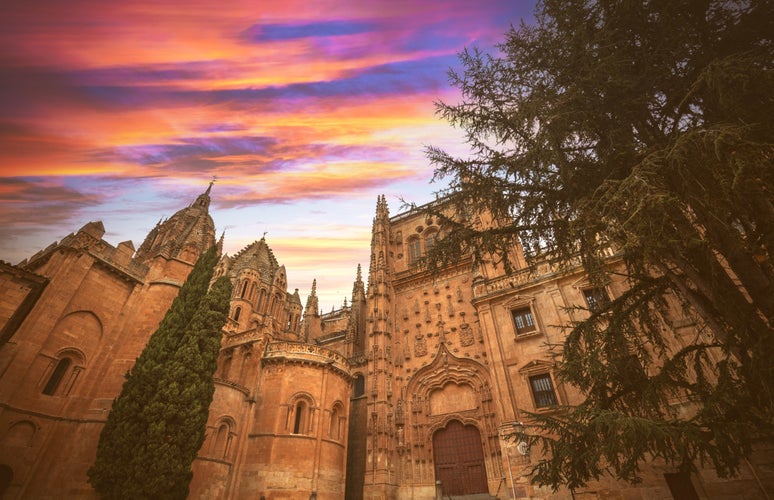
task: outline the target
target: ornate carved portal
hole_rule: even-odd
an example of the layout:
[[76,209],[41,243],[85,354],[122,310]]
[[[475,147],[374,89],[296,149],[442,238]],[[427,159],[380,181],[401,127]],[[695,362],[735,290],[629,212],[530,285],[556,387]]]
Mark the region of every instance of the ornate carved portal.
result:
[[495,406],[491,393],[489,377],[485,366],[470,358],[457,358],[441,344],[432,363],[416,372],[401,391],[395,414],[397,450],[399,457],[397,474],[401,485],[409,487],[434,487],[436,480],[442,481],[444,494],[459,495],[462,487],[466,493],[486,493],[491,488],[495,489],[504,474],[499,439]]
[[433,436],[433,444],[436,480],[441,482],[443,495],[463,495],[488,492],[484,455],[479,430],[472,425],[463,425],[459,420],[451,420],[446,427],[435,432]]

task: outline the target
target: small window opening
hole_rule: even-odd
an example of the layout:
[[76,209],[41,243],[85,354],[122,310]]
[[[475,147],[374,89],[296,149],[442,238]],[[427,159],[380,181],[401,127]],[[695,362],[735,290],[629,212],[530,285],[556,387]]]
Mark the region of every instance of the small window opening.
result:
[[306,406],[304,402],[299,402],[296,407],[296,411],[293,434],[297,434],[302,433],[303,425],[303,416],[305,410],[305,406]]
[[68,369],[71,364],[71,358],[62,358],[57,364],[42,392],[44,395],[54,395]]

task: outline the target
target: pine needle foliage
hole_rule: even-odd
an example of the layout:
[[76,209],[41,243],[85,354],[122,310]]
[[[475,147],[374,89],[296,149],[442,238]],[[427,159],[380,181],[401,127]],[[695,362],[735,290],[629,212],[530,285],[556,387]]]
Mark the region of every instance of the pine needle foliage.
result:
[[204,440],[208,411],[214,392],[214,375],[221,339],[221,330],[227,318],[231,288],[231,281],[225,277],[219,278],[208,291],[217,257],[215,246],[200,257],[158,328],[128,374],[121,393],[115,401],[99,440],[96,460],[89,472],[89,480],[103,499],[186,499],[192,475],[191,465]]
[[[549,258],[568,269],[581,263],[592,284],[603,285],[610,279],[605,252],[614,247],[623,258],[630,290],[571,327],[558,355],[559,378],[580,390],[584,401],[551,414],[532,415],[525,439],[546,453],[534,468],[534,481],[544,486],[577,488],[606,473],[631,482],[638,481],[640,463],[660,457],[681,470],[694,470],[700,464],[712,465],[722,477],[734,474],[757,440],[772,440],[774,407],[774,268],[771,257],[774,233],[774,3],[762,0],[719,1],[541,0],[536,7],[535,22],[511,28],[494,56],[471,48],[460,55],[462,70],[450,72],[450,82],[461,91],[460,103],[437,103],[438,114],[465,132],[471,155],[460,159],[431,146],[427,154],[436,167],[435,178],[449,183],[439,194],[461,217],[443,217],[449,236],[436,243],[425,264],[437,269],[467,253],[501,262],[509,272],[508,250],[517,240],[533,258]],[[676,321],[687,318],[697,324],[697,337],[684,348],[672,341]],[[471,206],[491,214],[497,223],[494,228],[469,223]]]

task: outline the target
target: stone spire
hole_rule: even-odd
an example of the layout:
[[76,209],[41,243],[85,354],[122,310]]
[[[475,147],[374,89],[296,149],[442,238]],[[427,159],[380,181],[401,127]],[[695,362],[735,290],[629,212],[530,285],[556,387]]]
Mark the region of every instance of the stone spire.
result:
[[383,279],[390,274],[389,266],[387,261],[389,253],[388,248],[390,228],[389,211],[385,196],[382,195],[377,198],[376,214],[373,221],[372,231],[371,252],[371,259],[369,273],[369,290],[376,275],[380,275]]
[[364,348],[366,309],[366,297],[365,288],[362,277],[361,265],[358,263],[356,279],[353,284],[353,288],[351,300],[351,304],[350,327],[348,333],[348,339],[352,345],[350,355],[358,354],[364,352]]
[[389,353],[394,349],[393,340],[394,295],[392,285],[392,262],[390,257],[391,225],[386,199],[383,194],[377,201],[376,213],[373,223],[371,249],[371,263],[368,280],[368,303],[364,350],[368,359],[368,368],[369,378],[367,382],[371,392],[369,399],[370,424],[375,431],[367,434],[367,447],[369,455],[373,456],[374,470],[369,473],[374,484],[390,483],[395,464],[391,462],[394,456],[394,442],[387,435],[393,410],[392,394],[393,378],[393,360]]
[[353,284],[353,288],[351,301],[353,304],[361,299],[365,299],[365,290],[364,283],[362,279],[362,273],[361,266],[362,265],[358,264],[357,269],[356,279]]
[[221,235],[217,243],[217,254],[220,256],[224,255],[223,254],[223,249],[225,233],[225,229]]
[[311,292],[307,300],[306,306],[304,310],[302,334],[303,340],[308,342],[310,339],[310,335],[317,331],[316,330],[319,322],[319,303],[316,291],[316,279],[314,279],[312,285]]

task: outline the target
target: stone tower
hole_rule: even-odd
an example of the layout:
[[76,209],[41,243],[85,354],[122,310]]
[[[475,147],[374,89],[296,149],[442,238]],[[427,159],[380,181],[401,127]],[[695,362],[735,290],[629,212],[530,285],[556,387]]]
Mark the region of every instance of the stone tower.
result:
[[[367,377],[365,382],[367,451],[364,464],[362,498],[433,498],[439,493],[448,494],[496,492],[503,476],[496,407],[492,395],[492,379],[488,364],[488,352],[471,298],[472,268],[469,256],[437,273],[430,273],[420,265],[421,259],[433,246],[441,230],[439,221],[421,208],[390,217],[385,198],[379,197],[372,232],[366,334]],[[464,483],[468,489],[454,491],[458,483]],[[463,439],[467,444],[460,448],[457,439]]]
[[395,484],[395,443],[392,438],[394,421],[393,379],[394,373],[392,354],[394,348],[392,318],[394,314],[390,244],[390,224],[389,210],[384,195],[378,199],[372,231],[371,254],[368,284],[368,297],[369,303],[366,333],[366,355],[368,359],[368,377],[366,381],[366,394],[368,403],[367,442],[364,494],[365,498],[378,498],[385,494],[392,495]]
[[215,391],[207,425],[207,437],[193,466],[194,472],[189,498],[290,498],[307,500],[313,493],[317,498],[334,500],[343,497],[350,390],[351,380],[349,362],[340,352],[319,345],[318,340],[322,327],[317,309],[316,283],[313,283],[302,324],[301,301],[298,292],[288,293],[285,267],[279,264],[264,237],[232,256],[223,256],[215,269],[214,278],[225,275],[231,279],[234,289],[230,304],[230,314],[224,331],[215,379]]

